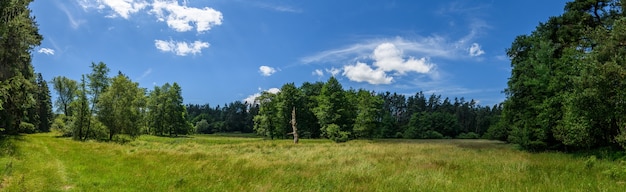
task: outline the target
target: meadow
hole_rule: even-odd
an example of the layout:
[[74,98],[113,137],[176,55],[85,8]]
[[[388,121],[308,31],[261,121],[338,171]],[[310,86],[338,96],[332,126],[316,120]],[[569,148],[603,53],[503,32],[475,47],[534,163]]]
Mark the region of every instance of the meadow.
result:
[[197,135],[179,138],[144,136],[125,144],[89,141],[81,142],[59,137],[54,132],[10,137],[2,139],[0,145],[1,191],[8,191],[622,191],[626,187],[621,177],[613,176],[606,171],[616,166],[617,162],[585,156],[551,152],[530,153],[517,150],[512,145],[486,140],[356,140],[343,143],[335,143],[320,139],[302,139],[299,144],[293,144],[291,140],[269,140],[253,137],[240,137],[229,135]]

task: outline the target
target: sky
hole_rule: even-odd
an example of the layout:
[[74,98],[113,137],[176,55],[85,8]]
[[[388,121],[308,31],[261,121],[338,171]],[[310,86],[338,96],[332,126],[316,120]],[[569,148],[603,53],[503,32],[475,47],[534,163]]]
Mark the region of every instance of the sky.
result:
[[[48,82],[55,76],[64,76],[76,80],[91,72],[91,62],[104,62],[111,69],[110,77],[120,71],[149,91],[155,86],[176,82],[181,86],[184,103],[219,105],[236,101],[248,101],[262,91],[275,91],[284,84],[294,82],[298,87],[304,82],[327,81],[330,76],[336,77],[344,88],[364,89],[380,92],[393,92],[410,96],[420,91],[427,95],[436,94],[444,97],[474,99],[481,106],[501,103],[506,97],[502,91],[506,88],[511,69],[506,50],[517,36],[531,33],[540,22],[545,22],[550,17],[562,14],[566,0],[538,1],[452,0],[430,1],[398,0],[321,0],[307,1],[285,0],[37,0],[29,5],[45,40],[33,50],[33,63],[36,72],[40,72]],[[57,93],[52,91],[53,99]]]

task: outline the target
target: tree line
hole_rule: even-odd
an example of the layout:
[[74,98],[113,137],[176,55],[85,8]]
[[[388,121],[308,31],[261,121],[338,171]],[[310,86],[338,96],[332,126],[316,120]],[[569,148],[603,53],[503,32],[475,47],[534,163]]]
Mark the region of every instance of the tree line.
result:
[[49,89],[47,83],[40,73],[35,73],[31,61],[31,50],[40,44],[43,38],[38,31],[38,26],[31,15],[28,6],[31,0],[21,0],[19,1],[0,1],[0,118],[0,135],[23,133],[29,133],[49,130],[53,115]]
[[192,126],[188,123],[185,106],[183,105],[182,88],[176,83],[171,84],[167,83],[161,86],[156,86],[149,92],[144,88],[139,87],[138,83],[134,82],[120,71],[115,77],[108,77],[109,69],[104,62],[90,64],[92,72],[82,76],[80,82],[61,76],[53,78],[53,87],[58,95],[55,105],[60,113],[56,118],[51,127],[61,132],[66,136],[70,136],[77,140],[95,139],[100,140],[114,140],[117,135],[122,135],[134,138],[142,134],[165,135],[174,136],[192,133]]
[[422,138],[475,138],[490,137],[489,128],[496,125],[499,120],[502,109],[502,105],[486,106],[480,106],[473,100],[467,101],[463,98],[448,99],[434,94],[427,97],[424,93],[420,92],[408,97],[404,95],[390,92],[378,93],[361,89],[357,90],[353,89],[344,90],[336,78],[332,77],[326,82],[304,83],[298,88],[294,83],[284,84],[277,93],[264,92],[252,103],[243,103],[238,101],[222,106],[212,107],[208,104],[203,105],[191,104],[187,105],[190,123],[194,124],[197,133],[233,132],[256,133],[271,139],[278,138],[288,138],[291,131],[292,110],[295,109],[298,130],[297,134],[304,138],[328,138],[334,141],[340,142],[358,138],[409,138],[413,139]]
[[524,149],[537,151],[546,150],[575,150],[608,147],[626,147],[626,82],[626,16],[624,12],[626,5],[622,0],[577,0],[566,4],[562,15],[550,17],[546,23],[540,23],[532,33],[518,36],[507,51],[511,61],[512,73],[505,91],[507,98],[504,104],[503,117],[493,137],[520,145]]

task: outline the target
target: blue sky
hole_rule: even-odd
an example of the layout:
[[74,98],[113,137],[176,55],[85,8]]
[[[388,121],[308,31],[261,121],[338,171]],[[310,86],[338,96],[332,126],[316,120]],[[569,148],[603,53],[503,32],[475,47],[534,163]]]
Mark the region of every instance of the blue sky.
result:
[[440,94],[444,97],[474,99],[482,105],[492,105],[505,100],[504,90],[510,73],[510,62],[504,53],[516,36],[530,33],[539,23],[562,13],[566,0],[497,1],[491,0],[426,1],[324,0],[306,1],[237,0],[37,0],[30,5],[44,39],[42,44],[34,50],[33,66],[48,80],[62,75],[79,81],[81,74],[90,73],[89,63],[102,61],[108,65],[113,76],[121,71],[147,89],[169,82],[177,82],[182,86],[185,103],[220,105],[237,100],[244,100],[264,90],[274,90],[291,81],[298,86],[305,82],[325,81],[333,74],[345,88],[363,88],[379,92],[386,91],[409,95],[422,91],[427,94]]

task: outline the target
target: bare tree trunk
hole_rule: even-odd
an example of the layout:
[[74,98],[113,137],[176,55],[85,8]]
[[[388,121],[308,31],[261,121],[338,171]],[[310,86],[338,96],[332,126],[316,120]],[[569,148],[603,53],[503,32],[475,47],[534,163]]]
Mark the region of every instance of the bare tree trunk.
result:
[[297,144],[299,140],[297,130],[296,124],[297,126],[296,119],[296,109],[294,106],[292,109],[292,118],[290,123],[291,123],[293,131],[292,133],[294,138],[294,143]]

